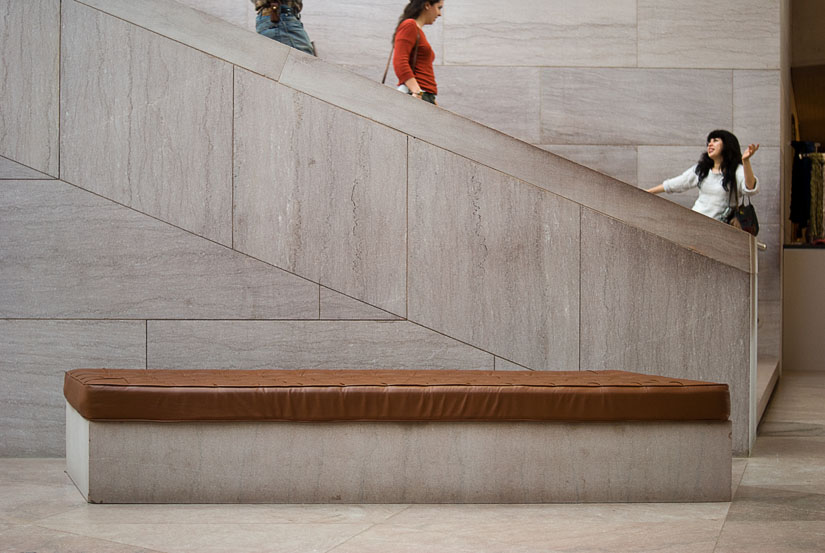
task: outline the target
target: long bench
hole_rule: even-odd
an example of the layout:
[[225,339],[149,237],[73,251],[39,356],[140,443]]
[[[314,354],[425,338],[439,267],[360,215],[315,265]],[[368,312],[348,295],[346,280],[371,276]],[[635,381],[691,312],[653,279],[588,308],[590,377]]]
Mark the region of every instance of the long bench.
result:
[[222,371],[78,369],[65,374],[67,471],[87,501],[97,503],[484,503],[729,501],[731,492],[730,400],[727,385],[613,371],[542,372],[537,371],[247,370]]

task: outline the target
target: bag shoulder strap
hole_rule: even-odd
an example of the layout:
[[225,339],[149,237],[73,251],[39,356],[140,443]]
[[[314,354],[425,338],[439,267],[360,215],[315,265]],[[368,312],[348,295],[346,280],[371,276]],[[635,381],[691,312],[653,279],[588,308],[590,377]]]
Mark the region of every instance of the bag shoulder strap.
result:
[[739,194],[739,186],[738,182],[734,177],[734,181],[731,185],[731,189],[729,191],[729,200],[728,205],[731,207],[739,207],[740,203]]
[[381,83],[383,84],[385,83],[389,68],[392,60],[394,48],[394,46],[393,46],[390,51],[389,57],[387,62]]
[[[414,71],[417,60],[417,56],[420,38],[420,30],[417,34],[416,40],[413,52],[411,67]],[[381,82],[383,84],[385,83],[389,68],[393,57],[394,46],[391,48],[389,56],[385,69]]]

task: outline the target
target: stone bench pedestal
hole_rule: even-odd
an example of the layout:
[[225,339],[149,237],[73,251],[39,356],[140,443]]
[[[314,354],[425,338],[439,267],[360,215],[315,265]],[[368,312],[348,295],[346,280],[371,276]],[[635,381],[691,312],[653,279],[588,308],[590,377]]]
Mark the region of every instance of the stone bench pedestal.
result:
[[67,461],[69,474],[87,500],[96,503],[498,503],[730,501],[731,490],[731,426],[728,420],[665,421],[461,420],[373,421],[344,420],[322,421],[245,420],[219,421],[88,420],[67,401]]

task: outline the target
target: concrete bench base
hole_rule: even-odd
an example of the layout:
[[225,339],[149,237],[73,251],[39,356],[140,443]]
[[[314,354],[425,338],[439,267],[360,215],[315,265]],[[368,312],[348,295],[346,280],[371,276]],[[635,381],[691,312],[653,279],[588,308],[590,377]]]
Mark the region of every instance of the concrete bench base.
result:
[[88,501],[95,503],[552,503],[575,502],[685,502],[730,501],[731,492],[731,422],[384,422],[184,422],[94,422],[86,420],[67,403],[67,463],[70,476]]

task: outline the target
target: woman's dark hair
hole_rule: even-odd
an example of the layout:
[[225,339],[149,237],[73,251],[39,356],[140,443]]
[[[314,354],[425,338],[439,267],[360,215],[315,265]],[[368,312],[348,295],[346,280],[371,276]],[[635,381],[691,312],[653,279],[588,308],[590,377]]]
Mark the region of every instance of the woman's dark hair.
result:
[[[736,178],[736,173],[738,166],[742,164],[742,156],[740,144],[736,136],[730,132],[725,130],[715,130],[708,134],[706,142],[710,142],[711,139],[718,138],[722,140],[723,147],[722,152],[722,159],[723,189],[730,190],[729,185],[735,186]],[[700,182],[705,178],[714,166],[714,162],[705,151],[700,158],[695,171],[698,177]]]
[[434,4],[439,0],[410,0],[398,21],[395,33],[394,31],[392,42],[395,43],[395,35],[400,24],[407,19],[416,19],[425,8],[426,4]]

